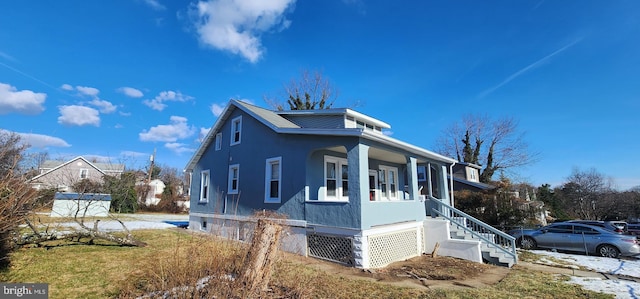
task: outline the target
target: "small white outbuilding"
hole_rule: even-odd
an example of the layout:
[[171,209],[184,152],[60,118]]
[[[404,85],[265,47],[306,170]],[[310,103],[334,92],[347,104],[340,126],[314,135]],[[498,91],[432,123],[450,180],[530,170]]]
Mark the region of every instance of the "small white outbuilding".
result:
[[73,217],[75,216],[104,217],[108,216],[111,202],[111,194],[85,193],[75,193],[57,192],[54,197],[53,207],[50,216],[53,217]]

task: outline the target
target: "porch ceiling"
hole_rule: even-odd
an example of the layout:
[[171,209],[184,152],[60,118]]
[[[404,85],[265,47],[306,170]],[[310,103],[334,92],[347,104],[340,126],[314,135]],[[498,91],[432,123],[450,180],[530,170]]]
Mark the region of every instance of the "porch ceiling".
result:
[[[378,160],[392,162],[390,163],[406,164],[407,162],[405,155],[400,153],[378,148],[371,147],[369,150],[369,158]],[[346,154],[346,148],[342,146],[338,146],[334,147],[328,148],[329,150]],[[426,160],[418,158],[418,164],[423,162]]]

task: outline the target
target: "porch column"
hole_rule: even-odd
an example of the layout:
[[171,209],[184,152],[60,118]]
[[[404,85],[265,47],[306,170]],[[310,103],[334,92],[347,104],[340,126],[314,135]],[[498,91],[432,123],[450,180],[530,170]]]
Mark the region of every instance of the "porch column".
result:
[[[348,172],[349,196],[349,202],[353,204],[353,216],[358,218],[359,227],[363,227],[363,204],[368,200],[369,188],[368,155],[369,145],[358,144],[348,150],[347,154]],[[353,250],[354,262],[356,267],[368,267],[369,259],[368,250],[368,243],[362,233],[360,233],[354,237],[354,246]]]
[[443,165],[440,165],[440,175],[438,180],[438,184],[441,186],[440,191],[441,194],[439,194],[441,201],[447,204],[448,205],[452,206],[452,203],[450,199],[449,193],[449,189],[447,177],[447,167]]
[[406,156],[407,164],[407,179],[408,191],[410,196],[412,200],[417,200],[419,195],[418,187],[417,172],[417,159],[414,157]]
[[369,186],[368,182],[369,176],[368,170],[369,166],[368,159],[368,154],[369,146],[361,144],[358,144],[348,150],[347,154],[348,172],[349,196],[349,201],[355,203],[359,203],[359,207],[364,198],[368,198],[368,190]]

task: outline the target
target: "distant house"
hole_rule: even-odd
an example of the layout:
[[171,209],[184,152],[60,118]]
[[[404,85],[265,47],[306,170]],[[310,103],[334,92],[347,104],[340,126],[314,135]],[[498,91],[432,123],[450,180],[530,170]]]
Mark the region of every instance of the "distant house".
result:
[[286,215],[289,232],[282,243],[283,249],[360,268],[378,268],[393,262],[431,252],[436,244],[440,244],[439,255],[454,255],[482,262],[480,240],[449,240],[449,219],[428,217],[427,215],[451,215],[450,185],[447,179],[447,170],[455,164],[455,160],[393,138],[383,133],[391,125],[350,109],[331,109],[296,111],[272,111],[232,99],[226,107],[184,169],[191,175],[189,226],[192,230],[209,232],[240,240],[249,240],[255,220],[251,216],[255,211],[270,210]]
[[453,181],[453,190],[455,191],[468,190],[474,192],[486,191],[495,189],[495,186],[488,184],[480,182],[479,177],[481,166],[475,164],[469,163],[458,162],[453,166],[452,170],[451,177]]
[[140,197],[138,200],[139,202],[144,204],[147,206],[157,205],[160,202],[162,193],[163,193],[166,186],[162,180],[158,179],[153,179],[147,183],[146,180],[136,183],[137,186],[148,186],[147,192],[143,192],[144,198]]
[[123,164],[101,163],[91,162],[83,157],[79,156],[67,161],[56,161],[50,160],[43,163],[39,170],[39,174],[30,180],[32,186],[37,189],[50,188],[55,188],[59,191],[66,192],[74,192],[72,186],[76,183],[84,179],[88,179],[102,184],[104,175],[118,176],[124,172],[125,168]]

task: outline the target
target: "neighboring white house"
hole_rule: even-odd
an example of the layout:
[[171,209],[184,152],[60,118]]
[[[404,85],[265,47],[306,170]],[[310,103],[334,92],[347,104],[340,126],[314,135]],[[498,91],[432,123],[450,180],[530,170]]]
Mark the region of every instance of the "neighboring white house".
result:
[[141,186],[149,185],[149,189],[144,198],[140,197],[139,202],[143,203],[147,206],[156,205],[160,202],[162,193],[163,193],[166,186],[164,182],[158,179],[154,179],[146,183],[145,181],[136,183],[136,185]]

